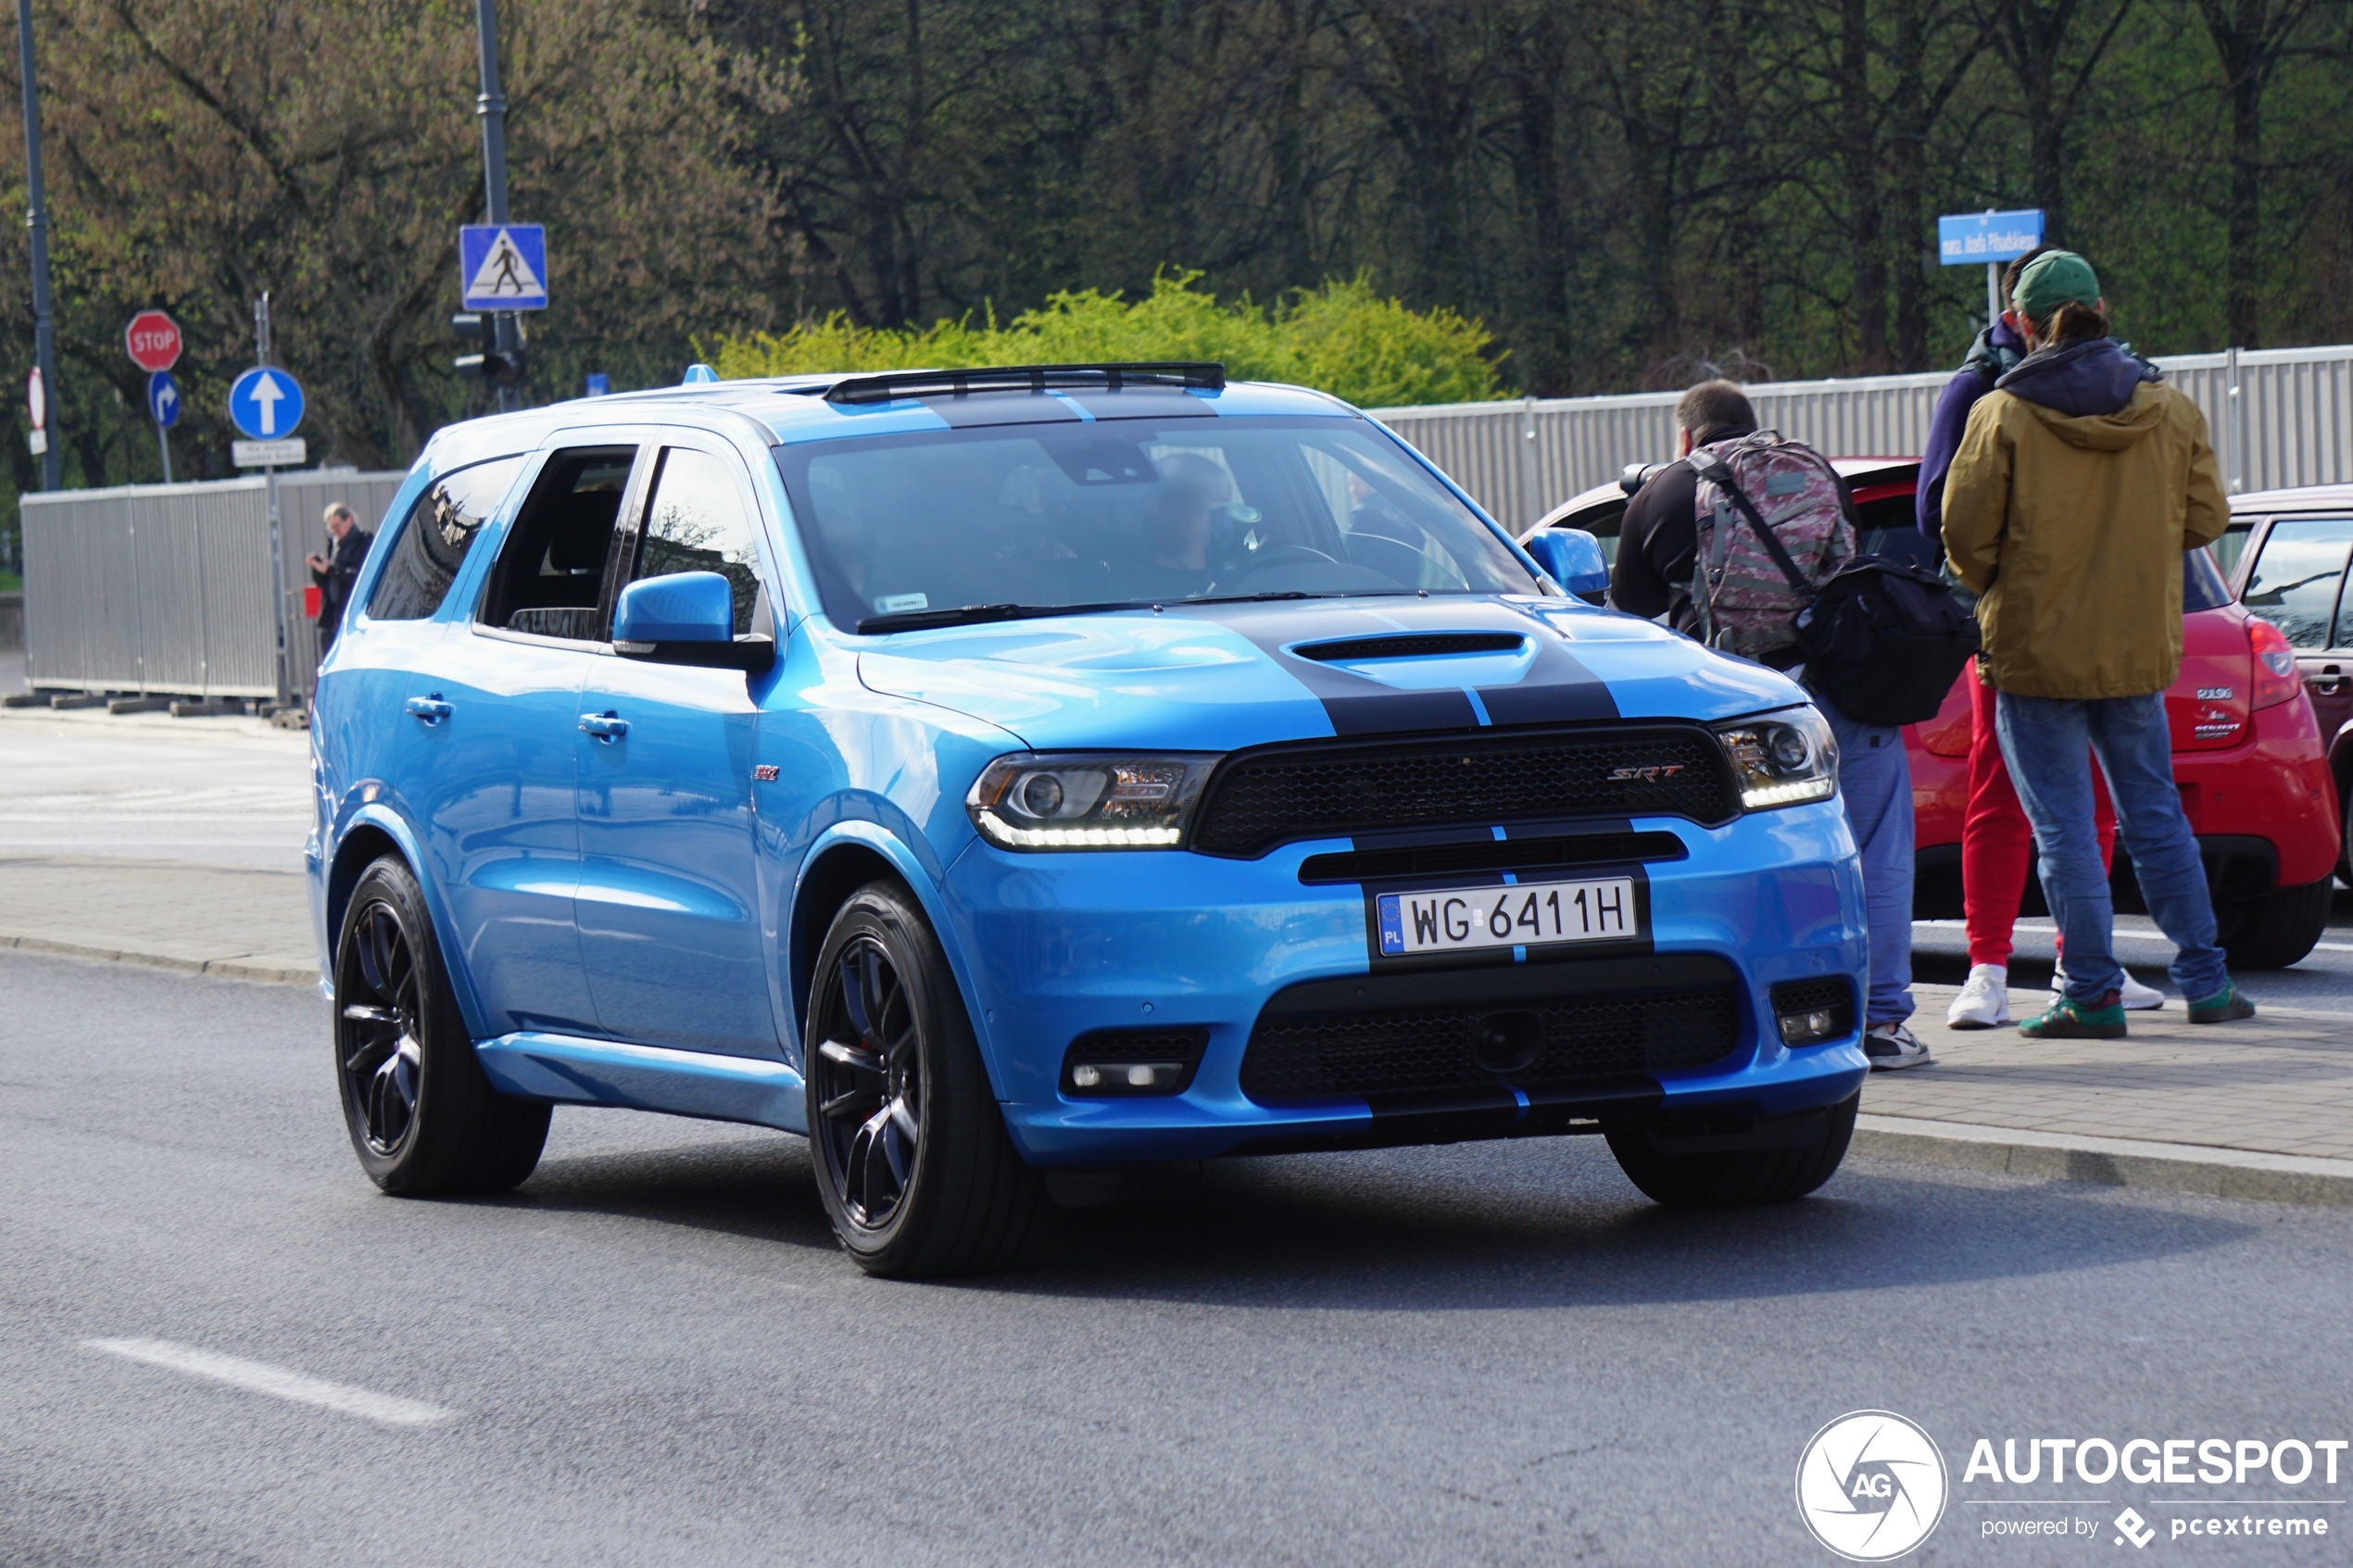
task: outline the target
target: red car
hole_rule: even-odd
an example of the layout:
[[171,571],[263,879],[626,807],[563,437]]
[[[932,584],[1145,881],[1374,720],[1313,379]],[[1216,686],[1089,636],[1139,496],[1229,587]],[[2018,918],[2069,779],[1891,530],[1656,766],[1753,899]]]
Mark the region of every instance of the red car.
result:
[[[2240,496],[2232,528],[2211,551],[2185,556],[2184,664],[2168,696],[2177,781],[2213,887],[2222,942],[2234,969],[2281,968],[2303,959],[2327,926],[2347,826],[2339,801],[2353,791],[2353,602],[2338,607],[2353,546],[2353,486]],[[1962,912],[1959,856],[1970,723],[1968,688],[1957,681],[1936,718],[1905,731],[1917,812],[1917,918],[1958,918]],[[1856,501],[1867,553],[1887,533],[1913,534],[1917,458],[1850,458],[1835,459]],[[1612,561],[1629,492],[1614,483],[1584,492],[1550,512],[1537,527],[1579,527],[1595,534]],[[2120,910],[2142,908],[2120,845],[2114,881]],[[2029,878],[2028,912],[2041,912],[2039,885]]]

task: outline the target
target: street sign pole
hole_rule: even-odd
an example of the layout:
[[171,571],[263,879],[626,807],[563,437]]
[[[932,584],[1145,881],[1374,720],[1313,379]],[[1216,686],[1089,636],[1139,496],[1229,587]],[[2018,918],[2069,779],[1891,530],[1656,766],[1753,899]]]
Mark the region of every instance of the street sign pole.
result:
[[[289,591],[284,581],[284,563],[281,535],[281,517],[275,465],[264,467],[270,546],[275,586],[276,659],[276,700],[281,706],[290,703],[286,601]],[[255,303],[254,313],[257,345],[257,364],[265,368],[271,364],[271,338],[269,292],[265,291]]]
[[[28,217],[36,360],[45,389],[54,398],[57,386],[48,255],[49,220],[46,214],[36,91],[36,74],[31,0],[19,0],[18,7],[22,102],[29,193]],[[52,431],[42,454],[43,490],[55,491],[61,487],[59,445]]]
[[157,428],[163,481],[167,484],[174,483],[172,470],[171,457],[167,427],[157,423]]
[[[509,221],[504,131],[505,103],[499,82],[494,0],[477,0],[481,93],[477,101],[482,128],[486,218],[489,224],[503,225]],[[493,348],[503,354],[517,346],[518,332],[515,313],[502,310],[492,315]],[[511,390],[502,383],[497,390],[497,410],[505,413],[516,407]],[[20,6],[31,0],[19,0]]]
[[2003,264],[1988,261],[1986,269],[1987,289],[1987,319],[1989,329],[2001,314],[1999,289],[1999,281]]

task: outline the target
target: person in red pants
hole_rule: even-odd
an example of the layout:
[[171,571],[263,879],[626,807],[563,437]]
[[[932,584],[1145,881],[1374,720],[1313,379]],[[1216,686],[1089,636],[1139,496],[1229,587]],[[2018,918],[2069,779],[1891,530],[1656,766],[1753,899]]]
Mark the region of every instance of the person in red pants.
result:
[[[1991,1028],[2008,1022],[2007,965],[2032,849],[2032,832],[2007,770],[1995,732],[1995,692],[1981,680],[1971,679],[1972,721],[1968,796],[1961,847],[1964,899],[1970,972],[1962,990],[1948,1010],[1947,1025],[1958,1029]],[[1916,500],[1918,527],[1942,551],[1942,505],[1945,481],[1971,407],[2024,358],[2027,347],[2010,296],[2024,266],[2051,247],[2043,247],[2011,261],[2001,284],[2004,311],[1973,343],[1963,365],[1940,395],[1923,456]],[[2100,853],[2104,866],[2111,866],[2117,822],[2103,775],[2086,755],[2094,778]],[[2125,973],[2121,1003],[2130,1010],[2160,1007],[2163,995]]]

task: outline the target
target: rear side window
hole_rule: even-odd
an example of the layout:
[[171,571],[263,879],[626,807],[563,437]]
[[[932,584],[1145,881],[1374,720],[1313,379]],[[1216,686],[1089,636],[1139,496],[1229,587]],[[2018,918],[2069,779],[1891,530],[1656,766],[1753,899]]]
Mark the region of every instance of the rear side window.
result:
[[2231,602],[2231,595],[2223,572],[2205,550],[2194,549],[2184,553],[2183,610],[2187,613],[2220,608]]
[[399,530],[394,547],[368,601],[367,613],[372,619],[389,621],[429,619],[437,612],[482,527],[505,496],[526,459],[520,455],[471,465],[438,476],[417,500]]
[[636,456],[635,447],[559,451],[548,460],[505,543],[480,611],[483,624],[537,635],[596,641],[606,605],[605,583],[620,511]]
[[2286,518],[2275,522],[2262,542],[2241,600],[2250,612],[2277,625],[2295,647],[2315,648],[2340,646],[2344,633],[2334,627],[2349,553],[2353,553],[2353,518]]
[[736,635],[749,633],[761,584],[752,522],[731,464],[698,450],[673,447],[665,450],[646,514],[633,581],[681,572],[715,571],[730,580]]

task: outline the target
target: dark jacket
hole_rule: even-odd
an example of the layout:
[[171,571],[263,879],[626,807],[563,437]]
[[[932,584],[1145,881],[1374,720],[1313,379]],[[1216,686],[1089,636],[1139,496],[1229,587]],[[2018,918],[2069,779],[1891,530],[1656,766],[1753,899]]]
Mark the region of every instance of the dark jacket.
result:
[[[1672,629],[1692,635],[1696,625],[1691,593],[1696,557],[1696,474],[1688,462],[1679,460],[1657,470],[1630,500],[1623,515],[1609,597],[1613,607],[1650,619],[1665,614]],[[1710,443],[1731,440],[1753,433],[1746,430],[1709,431]],[[1856,515],[1851,495],[1843,477],[1839,482],[1841,501],[1851,521]]]
[[322,572],[313,569],[311,574],[314,583],[321,588],[321,608],[317,623],[323,627],[339,624],[358,575],[366,559],[375,535],[355,525],[341,540],[334,543],[328,558],[329,571]]
[[1975,403],[1994,387],[1998,379],[2019,364],[2028,353],[2023,338],[1998,317],[1990,328],[1978,333],[1962,365],[1939,396],[1922,455],[1916,494],[1916,517],[1919,530],[1931,543],[1941,543],[1943,499],[1947,473]]

